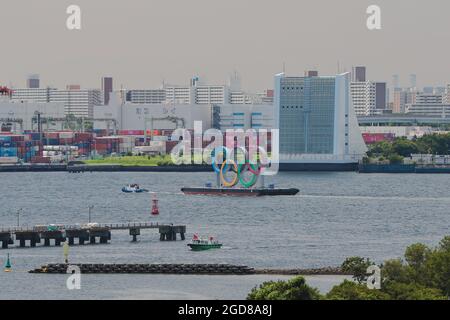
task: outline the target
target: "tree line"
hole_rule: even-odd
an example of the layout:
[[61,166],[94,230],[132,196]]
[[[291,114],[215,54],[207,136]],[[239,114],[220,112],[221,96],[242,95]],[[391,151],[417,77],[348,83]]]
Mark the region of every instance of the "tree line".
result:
[[367,258],[357,257],[352,257],[345,260],[341,267],[342,271],[353,274],[353,281],[345,280],[340,284],[335,286],[325,295],[321,294],[318,289],[309,286],[304,278],[300,276],[287,281],[269,281],[253,289],[246,299],[253,300],[448,300],[450,296],[450,235],[441,240],[438,246],[431,248],[418,242],[406,248],[403,259],[387,260],[379,266],[381,273],[381,284],[380,289],[369,289],[367,285],[368,274],[366,274],[368,267],[376,264]]

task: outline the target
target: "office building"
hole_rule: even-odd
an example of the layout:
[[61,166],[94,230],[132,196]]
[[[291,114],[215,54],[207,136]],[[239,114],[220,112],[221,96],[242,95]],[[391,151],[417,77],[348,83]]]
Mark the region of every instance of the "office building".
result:
[[274,101],[275,113],[275,124],[279,127],[280,145],[280,154],[281,168],[287,170],[292,169],[331,170],[335,169],[346,170],[353,170],[366,151],[366,147],[359,129],[350,94],[350,84],[351,76],[349,72],[341,75],[326,77],[287,77],[283,74],[275,75],[275,97]]

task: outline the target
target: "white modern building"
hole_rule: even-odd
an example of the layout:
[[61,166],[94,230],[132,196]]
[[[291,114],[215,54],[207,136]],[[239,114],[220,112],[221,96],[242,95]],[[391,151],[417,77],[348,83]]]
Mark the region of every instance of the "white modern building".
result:
[[274,109],[273,105],[265,104],[260,105],[252,104],[243,104],[239,105],[235,104],[228,104],[224,105],[213,105],[213,127],[224,131],[228,129],[241,129],[245,130],[250,129],[270,129],[274,128]]
[[[157,130],[181,128],[194,129],[194,121],[202,121],[204,129],[211,128],[212,118],[212,105],[207,105],[165,104],[144,104],[122,103],[119,98],[113,95],[108,106],[96,106],[94,109],[94,118],[99,119],[111,119],[117,121],[117,130]],[[107,123],[104,121],[94,121],[94,129],[107,129]]]
[[410,104],[406,105],[406,109],[405,113],[415,115],[420,115],[434,117],[441,117],[443,118],[450,117],[450,104],[433,104],[429,103],[425,104],[420,104],[416,103],[414,104]]
[[[47,102],[43,103],[37,102],[20,102],[7,100],[0,97],[0,126],[7,126],[11,127],[12,131],[19,133],[24,130],[37,130],[37,124],[36,119],[37,113],[41,113],[41,117],[62,118],[65,116],[63,104],[54,102]],[[56,124],[48,123],[48,128],[61,130],[61,123]],[[47,124],[44,124],[44,129],[47,129]],[[34,117],[35,121],[32,121]]]
[[443,104],[444,99],[444,95],[441,93],[431,93],[419,92],[421,93],[416,93],[415,102],[413,103],[420,105],[430,105]]
[[279,128],[280,164],[282,170],[354,170],[357,163],[364,155],[367,149],[360,132],[350,92],[350,83],[351,77],[350,73],[327,77],[318,76],[310,77],[287,77],[283,73],[275,76],[275,96],[274,100],[275,116],[275,125]]

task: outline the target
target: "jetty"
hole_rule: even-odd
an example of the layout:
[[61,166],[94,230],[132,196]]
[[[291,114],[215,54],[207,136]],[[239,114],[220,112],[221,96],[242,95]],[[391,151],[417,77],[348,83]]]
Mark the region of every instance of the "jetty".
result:
[[55,246],[59,246],[64,242],[68,241],[69,245],[74,245],[77,241],[79,245],[84,245],[85,243],[94,244],[98,242],[101,244],[107,244],[111,239],[111,235],[113,231],[128,231],[131,237],[133,242],[137,242],[137,237],[141,235],[141,230],[152,229],[158,229],[160,237],[160,241],[176,241],[178,237],[182,240],[185,240],[186,226],[182,225],[151,223],[114,223],[110,224],[91,224],[86,226],[74,225],[63,225],[37,226],[29,228],[18,227],[6,228],[0,228],[0,243],[2,249],[8,249],[9,245],[14,245],[17,241],[20,247],[26,247],[27,243],[31,247],[35,247],[43,242],[43,246],[50,246],[52,242]]
[[304,276],[311,275],[334,275],[351,276],[352,274],[345,272],[339,267],[328,267],[308,269],[259,269],[241,265],[221,264],[48,264],[34,270],[30,270],[29,273],[46,274],[66,274],[69,266],[76,266],[80,268],[81,273],[94,274],[150,274],[207,275],[278,275],[293,276],[300,275]]
[[48,264],[34,270],[29,271],[29,273],[58,274],[66,274],[69,266],[76,266],[80,268],[81,273],[96,274],[104,274],[108,273],[117,274],[194,274],[217,275],[249,275],[255,273],[254,269],[246,266],[241,266],[226,264],[69,264]]

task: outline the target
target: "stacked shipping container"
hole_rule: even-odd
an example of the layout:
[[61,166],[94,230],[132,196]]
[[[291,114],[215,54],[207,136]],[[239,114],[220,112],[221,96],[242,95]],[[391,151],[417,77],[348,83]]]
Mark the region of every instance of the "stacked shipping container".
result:
[[25,161],[25,162],[29,162],[33,157],[37,157],[42,156],[43,148],[38,136],[29,134],[23,135],[1,134],[0,137],[0,157],[16,157]]

